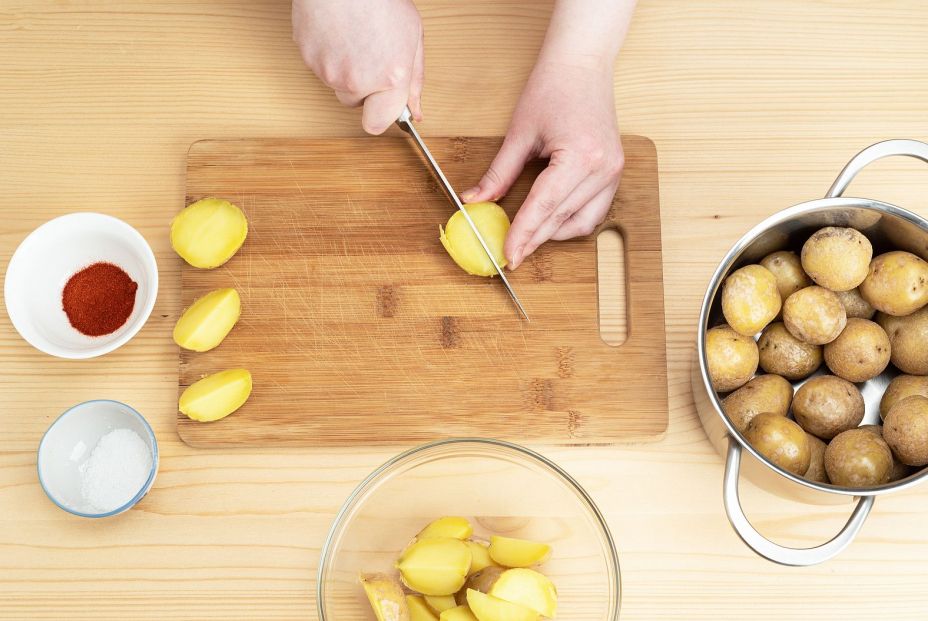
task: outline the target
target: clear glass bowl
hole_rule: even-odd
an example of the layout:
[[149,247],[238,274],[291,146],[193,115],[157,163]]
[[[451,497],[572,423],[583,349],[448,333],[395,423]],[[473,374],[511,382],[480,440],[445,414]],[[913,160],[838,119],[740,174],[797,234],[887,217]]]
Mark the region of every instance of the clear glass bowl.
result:
[[620,573],[616,549],[605,521],[591,498],[573,478],[551,461],[528,449],[502,441],[479,439],[452,439],[423,445],[398,455],[373,472],[350,495],[336,517],[322,550],[317,586],[317,602],[320,621],[371,621],[375,618],[358,580],[359,572],[394,572],[393,564],[404,547],[428,521],[447,515],[465,516],[473,523],[476,537],[486,539],[493,534],[544,541],[552,545],[552,557],[540,569],[554,581],[559,593],[558,618],[571,621],[617,621],[620,604]]

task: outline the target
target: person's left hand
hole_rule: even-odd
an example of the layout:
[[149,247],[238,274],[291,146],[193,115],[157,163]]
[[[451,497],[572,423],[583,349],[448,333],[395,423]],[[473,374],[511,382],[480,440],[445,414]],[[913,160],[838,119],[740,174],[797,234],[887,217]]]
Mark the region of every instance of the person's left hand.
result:
[[614,104],[612,68],[540,61],[535,67],[518,102],[501,149],[478,185],[461,194],[466,203],[497,199],[506,194],[521,172],[526,162],[535,157],[549,158],[548,165],[535,181],[526,199],[512,223],[504,248],[510,269],[515,269],[540,245],[549,239],[562,240],[590,234],[604,219],[612,203],[624,163],[624,156],[619,138]]

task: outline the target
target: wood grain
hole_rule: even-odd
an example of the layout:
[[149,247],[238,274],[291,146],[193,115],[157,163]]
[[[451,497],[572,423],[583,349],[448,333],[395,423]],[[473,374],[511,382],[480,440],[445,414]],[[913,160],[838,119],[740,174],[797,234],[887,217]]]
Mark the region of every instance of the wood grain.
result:
[[[857,540],[843,555],[823,566],[804,569],[778,567],[755,557],[732,532],[721,507],[722,462],[705,437],[692,406],[690,371],[699,302],[716,262],[740,235],[775,210],[822,195],[851,155],[875,141],[899,136],[928,140],[927,14],[922,0],[641,0],[615,73],[617,111],[623,132],[650,136],[659,148],[670,416],[665,440],[642,446],[542,449],[583,484],[605,513],[619,548],[623,583],[622,620],[924,620],[928,577],[928,486],[880,498]],[[0,618],[61,620],[200,619],[296,621],[315,618],[315,574],[321,543],[338,508],[357,483],[398,449],[191,449],[176,434],[177,351],[169,336],[182,305],[179,286],[164,285],[150,322],[130,344],[99,360],[76,362],[49,359],[23,343],[0,311]],[[141,230],[155,250],[164,283],[178,283],[182,263],[169,249],[167,224],[184,202],[185,154],[199,139],[361,137],[358,111],[345,109],[304,68],[290,39],[288,1],[5,0],[0,12],[0,272],[23,236],[48,218],[79,209],[115,214]],[[501,135],[544,34],[551,3],[532,0],[417,0],[427,35],[423,135]],[[66,516],[43,496],[35,472],[35,450],[46,427],[65,407],[96,396],[120,399],[138,407],[153,425],[161,447],[161,469],[152,491],[136,509],[117,520],[89,521]],[[851,507],[789,504],[746,483],[740,492],[748,514],[764,533],[785,544],[810,546],[830,538],[846,519]],[[920,162],[885,159],[860,175],[848,192],[895,203],[928,216],[928,174]]]
[[[596,235],[545,246],[510,276],[532,321],[523,321],[500,283],[466,275],[448,257],[438,238],[438,226],[449,217],[448,201],[406,137],[311,140],[200,141],[191,147],[187,162],[187,203],[209,196],[225,197],[242,206],[251,229],[245,245],[231,261],[216,270],[182,269],[182,301],[186,305],[212,289],[233,285],[242,295],[243,319],[221,346],[205,353],[181,352],[180,391],[207,374],[242,366],[251,369],[255,386],[250,400],[232,416],[206,426],[178,413],[178,432],[191,446],[301,446],[399,444],[449,437],[487,437],[558,444],[601,444],[660,436],[667,426],[667,393],[657,160],[653,142],[636,135],[622,139],[627,161],[622,186],[601,229],[621,230],[627,247],[630,335],[620,348],[603,341],[598,320],[598,271]],[[493,159],[502,138],[430,138],[429,146],[457,188],[474,183]],[[512,219],[541,168],[538,162],[526,170],[501,204]]]

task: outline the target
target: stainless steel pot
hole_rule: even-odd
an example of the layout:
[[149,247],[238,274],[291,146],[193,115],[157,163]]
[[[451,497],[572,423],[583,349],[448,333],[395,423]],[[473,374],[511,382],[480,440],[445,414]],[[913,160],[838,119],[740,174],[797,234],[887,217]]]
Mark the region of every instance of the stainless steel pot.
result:
[[[824,226],[851,226],[863,232],[873,241],[875,254],[892,248],[908,250],[928,260],[928,220],[897,206],[866,198],[841,198],[845,189],[860,170],[874,161],[889,156],[909,156],[928,162],[928,144],[913,140],[891,140],[872,145],[853,158],[839,175],[824,198],[796,205],[767,218],[741,238],[721,261],[708,286],[700,313],[697,337],[697,363],[693,367],[693,385],[698,414],[710,441],[727,460],[723,483],[723,501],[729,519],[735,531],[750,548],[763,557],[783,565],[804,566],[820,563],[833,557],[849,545],[861,528],[877,496],[911,487],[928,477],[928,467],[897,482],[866,489],[855,489],[813,482],[779,468],[756,451],[722,412],[720,396],[712,389],[708,374],[705,350],[705,333],[708,328],[723,322],[719,295],[723,281],[730,272],[744,265],[757,262],[770,252],[789,248],[799,251],[802,243],[812,232]],[[741,475],[763,488],[785,497],[816,504],[839,502],[857,498],[856,505],[847,523],[833,539],[816,547],[801,549],[785,547],[768,540],[753,527],[745,515],[738,496],[738,482]],[[896,372],[888,369],[883,375],[859,385],[867,405],[863,424],[879,422],[878,406],[883,390]]]

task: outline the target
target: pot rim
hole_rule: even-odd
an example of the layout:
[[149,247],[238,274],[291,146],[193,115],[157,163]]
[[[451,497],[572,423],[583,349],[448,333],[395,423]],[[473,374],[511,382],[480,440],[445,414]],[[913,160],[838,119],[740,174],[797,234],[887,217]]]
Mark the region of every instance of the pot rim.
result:
[[898,217],[928,231],[928,220],[911,211],[892,204],[868,198],[843,197],[818,199],[804,202],[776,212],[753,227],[738,240],[725,255],[715,270],[707,288],[700,311],[697,329],[697,354],[703,386],[715,411],[727,429],[730,437],[735,438],[740,445],[768,468],[794,482],[813,490],[850,496],[874,496],[899,491],[913,487],[928,477],[928,466],[918,473],[894,482],[867,488],[853,488],[815,482],[794,474],[774,464],[756,450],[734,426],[722,410],[721,401],[709,378],[705,347],[705,337],[708,326],[708,316],[723,281],[737,258],[762,234],[775,227],[799,216],[829,210],[847,208],[864,209]]

